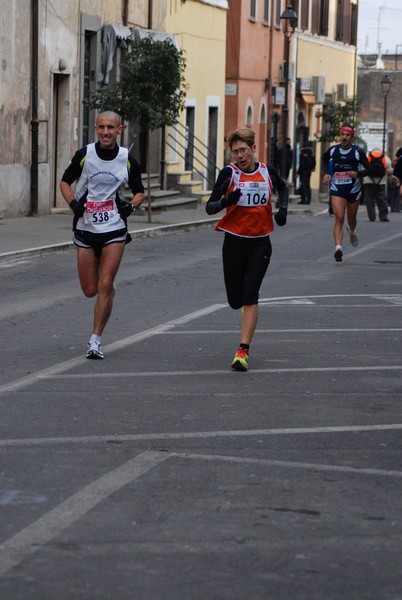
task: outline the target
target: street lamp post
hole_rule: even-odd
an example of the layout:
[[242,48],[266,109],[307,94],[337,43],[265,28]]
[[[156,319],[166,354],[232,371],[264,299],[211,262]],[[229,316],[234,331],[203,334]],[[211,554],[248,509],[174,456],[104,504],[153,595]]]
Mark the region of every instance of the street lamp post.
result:
[[285,37],[285,62],[284,66],[285,70],[285,94],[282,118],[282,139],[281,162],[280,168],[282,177],[286,179],[286,142],[288,135],[288,121],[289,113],[288,98],[289,76],[290,43],[291,38],[297,25],[298,16],[293,7],[290,4],[281,15],[280,18],[283,24],[283,29]]
[[383,125],[383,134],[382,153],[385,154],[386,136],[386,131],[387,109],[387,97],[389,93],[391,88],[392,82],[388,75],[384,75],[381,81],[381,87],[384,98],[384,102]]

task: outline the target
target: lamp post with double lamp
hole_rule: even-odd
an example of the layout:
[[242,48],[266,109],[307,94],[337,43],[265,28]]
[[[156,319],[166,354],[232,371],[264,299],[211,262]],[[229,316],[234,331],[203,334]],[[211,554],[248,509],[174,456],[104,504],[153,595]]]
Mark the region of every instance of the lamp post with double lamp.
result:
[[386,136],[386,131],[387,109],[387,97],[389,93],[391,88],[392,82],[388,75],[384,75],[381,81],[381,88],[384,98],[384,102],[383,125],[383,134],[382,153],[385,154]]
[[290,4],[282,14],[281,13],[280,19],[283,24],[283,29],[285,37],[285,62],[284,66],[285,76],[285,95],[282,116],[282,142],[281,163],[280,168],[282,177],[286,179],[286,142],[288,135],[288,120],[289,114],[288,97],[289,75],[290,42],[298,21],[298,16],[293,7]]

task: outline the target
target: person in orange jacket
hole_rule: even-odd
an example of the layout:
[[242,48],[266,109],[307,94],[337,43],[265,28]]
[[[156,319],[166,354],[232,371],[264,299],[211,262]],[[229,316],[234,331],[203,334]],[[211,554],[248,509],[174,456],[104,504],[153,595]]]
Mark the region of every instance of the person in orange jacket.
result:
[[[388,222],[388,207],[386,191],[387,185],[387,175],[392,172],[390,159],[383,154],[380,149],[375,148],[368,153],[369,169],[369,174],[363,180],[363,194],[369,220],[373,222],[376,218],[376,205],[378,209],[379,217],[380,222]],[[378,168],[381,164],[382,168]]]

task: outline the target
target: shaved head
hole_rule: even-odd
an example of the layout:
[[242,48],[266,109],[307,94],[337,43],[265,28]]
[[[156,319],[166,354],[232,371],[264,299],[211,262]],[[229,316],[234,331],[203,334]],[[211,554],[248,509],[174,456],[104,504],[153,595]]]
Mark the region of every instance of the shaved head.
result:
[[122,124],[120,115],[113,111],[108,111],[110,110],[101,112],[97,117],[95,123],[96,125],[101,117],[105,117],[109,119],[112,118],[116,119],[118,127],[119,126]]

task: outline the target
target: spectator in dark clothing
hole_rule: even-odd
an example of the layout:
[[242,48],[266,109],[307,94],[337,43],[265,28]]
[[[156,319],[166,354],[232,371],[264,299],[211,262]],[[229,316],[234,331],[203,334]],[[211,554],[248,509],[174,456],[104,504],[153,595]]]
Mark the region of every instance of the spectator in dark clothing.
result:
[[311,191],[310,180],[312,171],[314,171],[316,166],[316,160],[311,148],[307,147],[304,147],[301,149],[299,162],[298,174],[300,178],[300,189],[301,199],[298,204],[310,204],[311,200]]
[[291,147],[290,142],[291,142],[290,138],[286,138],[285,157],[285,170],[283,173],[282,157],[282,153],[283,151],[282,147],[278,149],[277,156],[278,161],[276,166],[280,173],[281,177],[287,181],[293,162],[293,150]]
[[391,212],[400,212],[401,199],[402,193],[402,151],[399,156],[397,152],[397,160],[394,166],[393,175],[395,187],[394,190],[394,194],[393,201],[391,205]]

